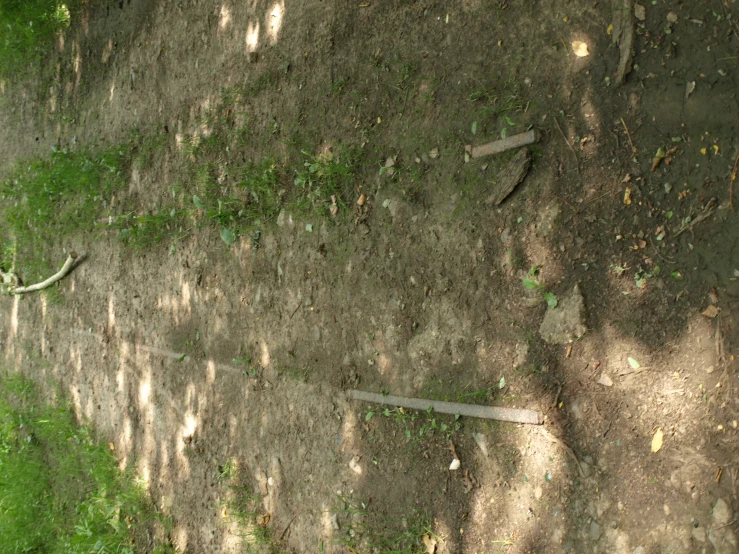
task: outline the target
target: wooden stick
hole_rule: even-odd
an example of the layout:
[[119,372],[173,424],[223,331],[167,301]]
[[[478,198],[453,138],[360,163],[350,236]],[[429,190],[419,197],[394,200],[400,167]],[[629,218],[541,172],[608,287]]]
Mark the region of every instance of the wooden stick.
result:
[[534,143],[539,140],[539,134],[537,130],[533,129],[524,133],[513,135],[504,139],[483,145],[474,147],[468,145],[464,148],[471,158],[477,158],[483,156],[500,153]]
[[628,128],[623,118],[620,118],[620,119],[625,130],[630,144],[632,149],[632,153],[635,154],[638,152],[633,142]]
[[435,412],[456,415],[538,425],[543,423],[543,418],[540,412],[529,410],[465,404],[386,395],[356,390],[349,390],[348,395],[355,400],[425,411],[432,408]]
[[8,294],[13,295],[27,293],[41,290],[46,288],[63,278],[70,272],[73,264],[77,257],[77,253],[73,252],[69,254],[69,255],[62,268],[58,272],[42,282],[26,287],[16,287],[8,289]]
[[563,139],[572,153],[575,159],[577,172],[579,175],[579,160],[577,155],[573,147],[568,140],[565,135],[556,117],[554,117],[555,123]]

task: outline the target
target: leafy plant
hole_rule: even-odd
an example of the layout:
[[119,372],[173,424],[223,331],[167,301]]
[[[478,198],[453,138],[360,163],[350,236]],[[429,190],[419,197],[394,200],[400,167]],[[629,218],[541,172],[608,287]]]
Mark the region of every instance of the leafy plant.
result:
[[541,267],[537,265],[532,267],[529,271],[527,275],[522,281],[523,285],[526,289],[541,292],[542,297],[550,308],[555,308],[558,304],[558,298],[554,293],[547,291],[545,286],[538,279]]

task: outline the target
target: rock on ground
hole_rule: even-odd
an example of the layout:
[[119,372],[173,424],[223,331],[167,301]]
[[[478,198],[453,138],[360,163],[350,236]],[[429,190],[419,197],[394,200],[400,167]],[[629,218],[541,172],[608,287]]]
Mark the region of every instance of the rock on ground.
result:
[[540,334],[545,341],[551,344],[564,344],[569,343],[583,336],[587,329],[584,321],[585,315],[584,300],[577,284],[571,293],[560,299],[558,305],[554,308],[548,308],[540,327]]

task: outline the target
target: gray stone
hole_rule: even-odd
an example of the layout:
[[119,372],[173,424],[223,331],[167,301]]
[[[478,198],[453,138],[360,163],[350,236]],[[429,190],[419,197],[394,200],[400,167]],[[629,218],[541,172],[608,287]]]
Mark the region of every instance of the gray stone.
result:
[[486,436],[481,433],[473,433],[473,438],[475,442],[478,446],[483,454],[487,458],[488,456],[488,450]]
[[736,536],[729,527],[718,527],[708,532],[708,538],[714,547],[716,554],[738,554],[739,552]]
[[719,498],[714,506],[712,516],[713,522],[715,526],[726,526],[733,519],[733,513],[729,504],[721,498]]
[[692,536],[697,542],[704,543],[706,540],[706,532],[704,528],[702,527],[697,527],[692,530]]
[[601,533],[601,527],[598,523],[594,522],[591,522],[590,527],[590,537],[593,541],[597,541],[600,539]]
[[567,344],[583,336],[587,330],[584,322],[585,314],[584,300],[577,284],[571,293],[561,298],[556,308],[548,308],[540,327],[540,334],[545,341],[551,344]]

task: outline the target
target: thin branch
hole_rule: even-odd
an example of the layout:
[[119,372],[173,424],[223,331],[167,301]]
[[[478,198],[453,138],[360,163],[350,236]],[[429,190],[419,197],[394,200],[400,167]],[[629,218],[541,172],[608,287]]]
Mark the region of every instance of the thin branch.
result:
[[577,155],[573,147],[569,141],[566,137],[556,117],[554,119],[555,123],[563,139],[572,153],[575,159],[577,172],[578,174],[580,173],[579,166],[579,160]]
[[624,117],[620,118],[620,119],[625,130],[631,147],[632,149],[632,153],[636,155],[638,151],[633,142],[632,139],[631,135],[627,126],[623,118]]
[[7,294],[12,295],[22,294],[42,290],[50,286],[65,277],[71,270],[75,260],[77,259],[77,255],[75,252],[71,252],[62,267],[58,272],[42,282],[26,287],[11,287],[7,289]]

